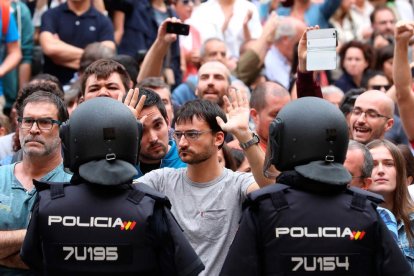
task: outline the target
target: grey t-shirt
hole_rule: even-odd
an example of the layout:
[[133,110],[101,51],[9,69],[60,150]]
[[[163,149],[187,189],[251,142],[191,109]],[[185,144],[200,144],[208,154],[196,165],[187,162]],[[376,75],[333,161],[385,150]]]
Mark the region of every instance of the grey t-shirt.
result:
[[242,211],[241,205],[247,195],[247,188],[255,182],[252,174],[248,173],[234,172],[225,168],[222,174],[217,178],[212,181],[205,183],[194,183],[186,176],[187,168],[175,169],[169,168],[165,168],[152,171],[134,181],[144,183],[158,191],[163,193],[170,199],[172,206],[172,212],[180,225],[184,230],[185,235],[203,262],[206,268],[200,275],[219,275],[220,271],[237,230]]

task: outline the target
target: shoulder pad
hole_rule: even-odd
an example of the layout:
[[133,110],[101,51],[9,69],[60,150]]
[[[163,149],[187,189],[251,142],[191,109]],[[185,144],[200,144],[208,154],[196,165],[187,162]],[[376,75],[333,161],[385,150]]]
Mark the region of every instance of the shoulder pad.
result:
[[271,194],[274,193],[288,189],[290,186],[284,184],[276,183],[271,185],[270,185],[253,192],[248,195],[248,199],[252,201],[255,201],[260,200],[265,197],[266,197]]
[[347,192],[351,194],[360,194],[365,196],[371,201],[377,204],[383,203],[384,201],[384,199],[382,195],[365,190],[355,187],[351,187],[353,186],[349,187],[348,186]]
[[50,185],[59,184],[64,185],[62,186],[72,185],[68,182],[54,182],[44,181],[40,181],[33,179],[33,183],[37,191],[39,192],[50,188]]
[[167,196],[144,184],[139,182],[135,183],[134,183],[133,187],[137,190],[144,193],[148,196],[152,198],[157,201],[161,201],[162,202],[167,203],[168,206],[170,206],[170,202]]

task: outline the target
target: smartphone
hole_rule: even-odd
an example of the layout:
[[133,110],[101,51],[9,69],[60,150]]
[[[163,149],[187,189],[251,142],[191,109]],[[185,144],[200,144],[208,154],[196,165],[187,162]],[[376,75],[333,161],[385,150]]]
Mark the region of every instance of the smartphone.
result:
[[185,35],[186,37],[189,33],[189,25],[185,24],[179,23],[168,22],[166,26],[166,32],[168,33],[172,33],[180,35]]
[[337,33],[334,28],[325,29],[311,30],[307,32],[307,65],[306,69],[309,71],[324,70],[331,70],[336,69],[337,65],[337,55],[336,51],[337,41]]

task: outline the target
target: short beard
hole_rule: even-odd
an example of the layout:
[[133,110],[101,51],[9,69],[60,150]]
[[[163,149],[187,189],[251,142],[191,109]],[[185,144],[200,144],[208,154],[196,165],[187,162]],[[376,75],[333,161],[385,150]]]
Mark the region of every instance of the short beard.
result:
[[190,159],[185,161],[183,160],[185,163],[190,164],[199,164],[209,159],[213,154],[213,152],[211,151],[206,151],[201,153],[195,154],[194,153],[193,158]]
[[43,144],[43,150],[30,150],[26,149],[25,145],[23,143],[22,150],[23,152],[26,156],[31,157],[36,157],[49,156],[58,148],[60,148],[60,142],[61,142],[60,138],[56,138],[49,143],[51,144]]
[[[161,146],[163,150],[156,156],[155,156],[152,154],[146,154],[141,152],[139,155],[139,159],[154,161],[159,161],[163,159],[167,154],[168,150],[163,144],[162,146]],[[145,162],[144,160],[143,162]]]

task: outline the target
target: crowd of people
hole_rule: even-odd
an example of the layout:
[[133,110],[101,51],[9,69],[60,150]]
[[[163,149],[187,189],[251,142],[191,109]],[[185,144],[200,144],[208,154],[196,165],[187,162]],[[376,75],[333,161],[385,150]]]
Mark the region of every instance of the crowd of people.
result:
[[[151,188],[164,204],[172,208],[162,216],[174,216],[175,220],[165,222],[166,227],[180,228],[199,259],[190,251],[188,261],[198,263],[186,272],[203,275],[244,274],[230,261],[241,257],[235,248],[228,254],[234,240],[234,247],[249,250],[237,233],[240,225],[243,233],[260,231],[254,223],[257,215],[243,215],[243,202],[258,201],[257,191],[269,191],[275,182],[288,181],[285,167],[276,165],[290,160],[277,160],[267,169],[269,155],[275,155],[275,148],[285,146],[292,150],[276,152],[283,158],[303,158],[292,149],[296,147],[304,154],[317,146],[309,135],[309,143],[281,143],[275,119],[281,110],[307,97],[320,98],[332,104],[346,121],[349,143],[343,160],[337,161],[350,173],[339,184],[364,190],[366,197],[380,196],[375,202],[377,212],[414,273],[414,185],[414,113],[414,0],[381,1],[377,0],[141,0],[4,0],[0,6],[2,17],[0,81],[0,274],[31,275],[39,268],[27,253],[31,251],[25,238],[33,210],[37,210],[40,190],[45,187],[33,181],[79,184],[83,181],[103,185],[127,183]],[[90,174],[74,164],[87,152],[90,158],[118,159],[110,154],[92,156],[103,144],[78,144],[67,137],[71,117],[83,105],[100,106],[93,101],[105,96],[127,107],[138,123],[136,161],[127,161],[134,166],[96,166],[98,173]],[[307,32],[335,27],[337,35],[337,70],[307,71]],[[189,35],[183,35],[167,32],[167,26],[172,23],[189,24]],[[84,132],[97,130],[92,119],[85,117]],[[326,183],[335,181],[304,174],[300,177]],[[325,122],[316,120],[302,128],[316,129]],[[104,134],[110,141],[117,133],[104,129]],[[304,113],[313,111],[305,108],[314,101],[303,101]],[[252,276],[253,266],[243,272]],[[113,114],[110,108],[99,116]],[[315,161],[313,154],[305,162]],[[175,235],[167,240],[183,239]],[[24,242],[27,251],[20,252]]]

